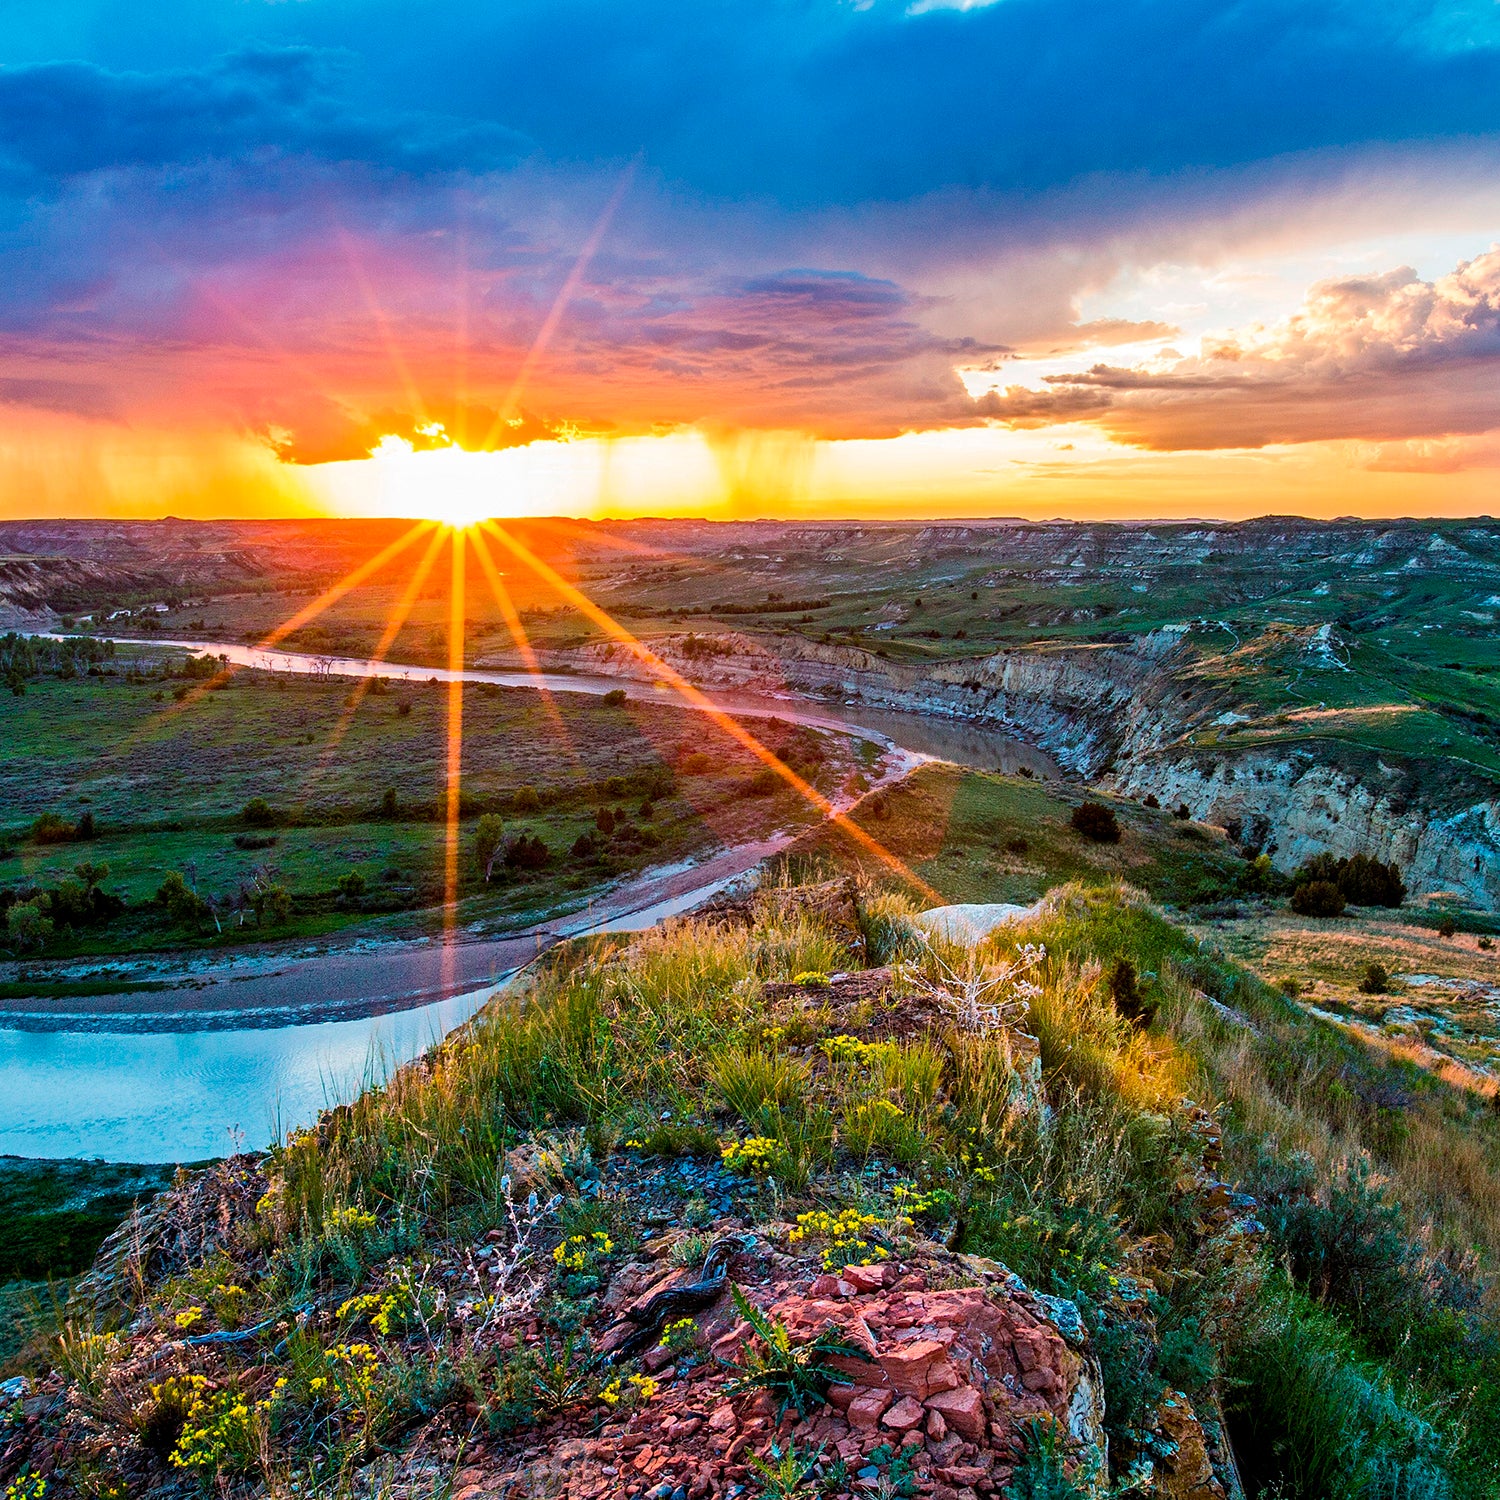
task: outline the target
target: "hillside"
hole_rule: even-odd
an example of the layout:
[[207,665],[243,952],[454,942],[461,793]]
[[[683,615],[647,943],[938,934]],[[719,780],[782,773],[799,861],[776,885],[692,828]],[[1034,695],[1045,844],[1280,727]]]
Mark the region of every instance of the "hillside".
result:
[[[1500,530],[1490,520],[1311,521],[1274,516],[1237,524],[895,523],[523,522],[526,543],[688,677],[705,685],[811,696],[990,724],[1015,731],[1079,777],[1194,812],[1288,871],[1312,853],[1369,850],[1403,865],[1413,889],[1445,909],[1500,909],[1500,646]],[[136,606],[136,617],[109,620],[111,630],[225,641],[259,640],[396,534],[389,522],[17,523],[0,528],[0,546],[36,557],[22,572],[57,577],[52,598],[26,584],[28,627],[87,607]],[[505,574],[523,629],[546,666],[641,675],[640,664],[547,582],[518,566]],[[286,638],[288,649],[363,655],[380,639],[406,581],[398,560]],[[484,577],[469,579],[466,660],[477,665],[524,665]],[[446,661],[446,604],[431,581],[390,644],[390,659],[429,665]],[[59,557],[100,577],[91,591],[60,570]]]
[[647,934],[565,947],[425,1060],[271,1152],[187,1175],[110,1241],[52,1337],[39,1341],[0,1434],[0,1478],[15,1496],[221,1494],[531,1496],[1080,1495],[1103,1486],[1167,1495],[1495,1495],[1500,1353],[1489,1275],[1500,1241],[1494,1207],[1500,1131],[1486,1103],[1324,1024],[1195,939],[1125,883],[1067,884],[972,951],[922,936],[905,896],[841,879],[813,886],[772,885]]

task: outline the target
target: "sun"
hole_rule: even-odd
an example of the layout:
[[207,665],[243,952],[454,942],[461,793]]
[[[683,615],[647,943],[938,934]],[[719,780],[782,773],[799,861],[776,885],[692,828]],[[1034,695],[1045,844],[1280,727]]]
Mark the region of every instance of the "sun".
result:
[[382,508],[390,514],[435,521],[453,529],[468,529],[507,510],[501,501],[498,473],[488,454],[471,452],[453,443],[419,450],[405,437],[385,435],[370,453]]

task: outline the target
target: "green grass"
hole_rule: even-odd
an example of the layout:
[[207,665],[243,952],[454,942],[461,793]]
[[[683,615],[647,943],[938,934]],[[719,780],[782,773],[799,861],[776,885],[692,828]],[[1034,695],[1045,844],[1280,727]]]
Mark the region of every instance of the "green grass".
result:
[[[125,672],[156,660],[126,649],[105,677],[33,681],[24,696],[0,700],[0,890],[54,889],[83,860],[110,867],[105,889],[127,902],[129,911],[105,925],[56,932],[44,956],[63,958],[327,934],[432,908],[444,895],[448,692],[422,683],[366,696],[351,714],[351,681],[238,673],[229,687],[174,702],[172,677],[126,681]],[[737,745],[716,745],[697,714],[666,704],[610,704],[594,697],[480,687],[465,689],[460,873],[463,921],[512,924],[546,912],[617,875],[811,813],[780,785],[768,796],[746,797],[759,764]],[[173,926],[151,902],[165,875],[181,871],[203,895],[227,901],[258,880],[281,884],[293,897],[290,919],[265,930],[235,911],[193,930]],[[468,852],[474,827],[485,809],[500,811],[509,831],[540,836],[554,856],[539,872],[502,868],[486,883]],[[841,739],[782,726],[764,731],[815,780],[832,789],[848,760]],[[35,817],[51,812],[71,824],[86,812],[94,818],[96,835],[84,842],[40,845],[28,836]],[[270,828],[248,827],[241,811],[259,797],[275,814]],[[602,836],[594,825],[601,806],[626,815],[626,830]],[[353,873],[365,882],[358,899],[339,898],[338,882]],[[569,853],[585,833],[598,846],[590,856]],[[241,848],[248,835],[272,841],[266,848]],[[532,807],[519,809],[517,792],[536,792]],[[388,793],[395,796],[395,817],[381,805]]]
[[[1115,811],[1125,833],[1119,845],[1093,844],[1070,827],[1071,813],[1086,794],[1051,783],[945,766],[922,767],[900,786],[857,813],[855,821],[950,902],[1032,902],[1061,881],[1126,879],[1170,905],[1219,900],[1235,894],[1247,867],[1219,832],[1122,799],[1103,798]],[[856,849],[839,830],[820,830],[804,837],[788,856],[789,863],[832,857],[879,873],[878,861]]]

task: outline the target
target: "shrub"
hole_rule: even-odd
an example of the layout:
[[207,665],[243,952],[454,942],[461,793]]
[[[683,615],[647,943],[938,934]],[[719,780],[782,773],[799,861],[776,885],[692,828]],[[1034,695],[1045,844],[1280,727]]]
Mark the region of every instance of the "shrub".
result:
[[1159,800],[1155,794],[1148,794],[1142,801],[1142,806],[1151,809],[1159,809],[1161,805]]
[[1336,885],[1347,904],[1399,907],[1405,899],[1406,889],[1398,867],[1394,862],[1387,864],[1360,853],[1347,858],[1337,858],[1323,852],[1310,858],[1295,872],[1293,879],[1296,887],[1320,881]]
[[609,691],[603,695],[602,701],[605,705],[616,707],[624,704],[628,698],[624,689],[617,688]]
[[1116,843],[1120,841],[1121,831],[1116,816],[1112,809],[1094,801],[1086,801],[1074,809],[1071,818],[1071,826],[1084,837],[1096,843]]
[[250,896],[250,904],[256,916],[257,925],[264,925],[268,920],[274,923],[284,922],[290,915],[292,902],[290,894],[282,885],[273,883],[258,887]]
[[539,836],[523,832],[507,843],[504,860],[507,867],[518,869],[537,869],[545,867],[551,861],[551,850]]
[[1255,1191],[1260,1201],[1260,1216],[1277,1251],[1297,1285],[1317,1301],[1330,1303],[1351,1318],[1373,1345],[1390,1347],[1427,1302],[1422,1253],[1405,1232],[1399,1207],[1388,1196],[1362,1159],[1321,1180],[1313,1159],[1304,1154],[1280,1161],[1261,1160]]
[[277,820],[276,812],[263,797],[258,796],[249,800],[241,810],[241,819],[247,826],[262,828],[274,826]]
[[1380,962],[1372,962],[1366,966],[1359,980],[1359,988],[1362,993],[1378,995],[1387,993],[1389,986],[1389,973]]
[[1131,1022],[1143,1025],[1149,1024],[1155,1013],[1157,1007],[1140,992],[1137,971],[1132,961],[1124,957],[1117,957],[1108,970],[1106,982],[1112,1004],[1118,1013]]
[[1174,815],[1177,819],[1185,821],[1191,819],[1191,810],[1187,803],[1179,803],[1174,811]]
[[164,907],[170,920],[177,925],[191,928],[196,931],[211,914],[209,906],[188,884],[180,872],[171,872],[164,879],[159,887],[155,897],[157,904]]
[[1446,939],[1454,937],[1458,930],[1456,920],[1451,916],[1445,916],[1438,925],[1437,930],[1440,936]]
[[387,819],[395,819],[399,814],[398,796],[394,787],[388,787],[383,793],[380,805],[380,815]]
[[85,811],[80,817],[74,829],[73,836],[74,841],[90,841],[96,836],[95,821],[91,811]]
[[365,875],[354,869],[339,877],[336,882],[336,887],[340,896],[349,901],[357,900],[365,894],[367,886]]
[[6,911],[6,931],[10,946],[18,952],[27,952],[43,948],[54,931],[54,924],[41,910],[40,897],[29,901],[17,902]]
[[409,716],[412,711],[412,705],[410,701],[399,701],[396,707],[396,712],[398,716],[404,718]]
[[1398,867],[1394,862],[1387,864],[1361,854],[1355,854],[1344,863],[1337,882],[1347,901],[1352,904],[1398,907],[1405,901],[1406,888]]
[[49,812],[39,815],[34,821],[32,827],[32,838],[38,844],[48,845],[72,841],[76,836],[76,826],[55,814]]
[[538,811],[541,806],[541,798],[535,787],[528,785],[522,785],[511,795],[511,807],[513,811],[520,813],[530,813]]
[[1322,918],[1332,918],[1340,916],[1345,908],[1345,899],[1336,884],[1325,880],[1315,880],[1294,889],[1290,903],[1292,911],[1300,915]]

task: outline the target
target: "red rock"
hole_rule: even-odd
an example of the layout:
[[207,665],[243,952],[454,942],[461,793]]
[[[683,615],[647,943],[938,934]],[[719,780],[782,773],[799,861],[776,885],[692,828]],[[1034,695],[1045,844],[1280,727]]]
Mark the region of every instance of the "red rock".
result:
[[941,1442],[948,1434],[947,1424],[941,1411],[935,1408],[928,1410],[926,1430],[929,1437],[935,1442]]
[[985,1427],[982,1396],[974,1387],[964,1386],[954,1390],[938,1392],[927,1400],[926,1405],[929,1411],[940,1413],[947,1427],[969,1441],[978,1441],[983,1438]]
[[892,1403],[893,1398],[890,1390],[861,1389],[848,1405],[847,1416],[851,1428],[862,1430],[874,1429],[885,1411]]
[[936,1471],[940,1478],[957,1486],[971,1486],[987,1478],[987,1471],[977,1466],[960,1464],[941,1467]]
[[826,1399],[829,1405],[840,1411],[847,1410],[850,1403],[854,1398],[857,1389],[854,1385],[834,1384],[829,1386]]
[[833,1275],[824,1273],[815,1278],[809,1289],[809,1295],[814,1298],[824,1299],[836,1296],[838,1292],[839,1278]]
[[876,1357],[894,1389],[904,1394],[911,1395],[922,1401],[939,1392],[957,1388],[961,1382],[948,1357],[946,1346],[934,1339],[920,1338],[879,1351]]
[[886,1284],[889,1268],[885,1265],[876,1265],[866,1266],[850,1265],[843,1270],[843,1278],[860,1293],[872,1293],[878,1291]]
[[904,1396],[886,1411],[880,1419],[882,1424],[893,1431],[905,1432],[920,1425],[924,1418],[925,1413],[921,1405],[909,1396]]

